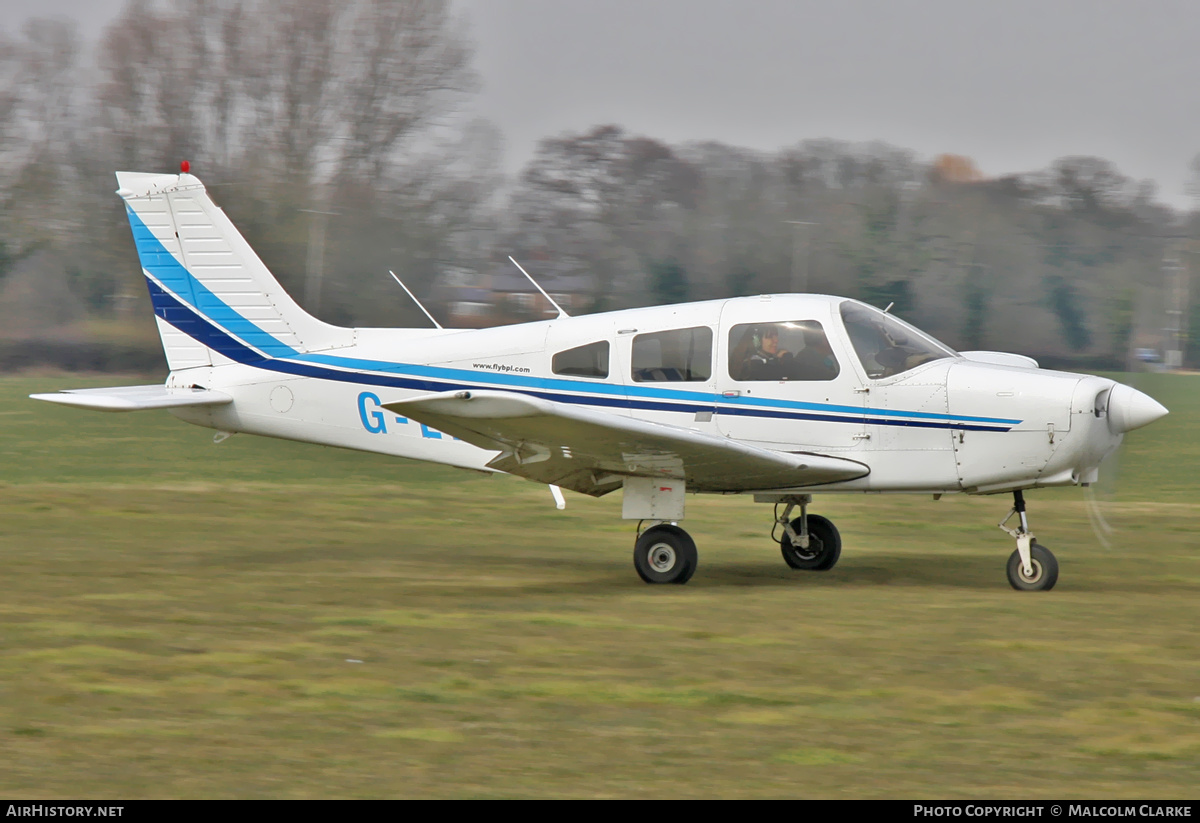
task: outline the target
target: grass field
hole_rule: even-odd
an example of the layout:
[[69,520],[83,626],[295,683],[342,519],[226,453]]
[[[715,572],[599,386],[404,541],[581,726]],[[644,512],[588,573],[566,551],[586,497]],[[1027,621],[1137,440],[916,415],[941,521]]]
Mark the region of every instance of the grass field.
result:
[[838,522],[845,544],[841,564],[825,574],[791,572],[768,539],[770,509],[740,498],[690,498],[687,526],[701,548],[701,566],[689,586],[648,587],[632,571],[632,525],[620,521],[620,495],[597,501],[572,494],[558,513],[545,486],[359,454],[239,436],[221,445],[163,412],[104,416],[27,401],[28,392],[122,382],[71,377],[0,379],[0,794],[7,797],[699,797],[1198,798],[1200,787],[1200,378],[1152,375],[1137,384],[1172,409],[1169,418],[1126,438],[1119,485],[1104,509],[1118,533],[1110,551],[1093,538],[1080,489],[1029,494],[1031,523],[1062,563],[1059,586],[1051,593],[1014,593],[1003,573],[1012,542],[996,528],[1009,498],[819,497],[815,509]]

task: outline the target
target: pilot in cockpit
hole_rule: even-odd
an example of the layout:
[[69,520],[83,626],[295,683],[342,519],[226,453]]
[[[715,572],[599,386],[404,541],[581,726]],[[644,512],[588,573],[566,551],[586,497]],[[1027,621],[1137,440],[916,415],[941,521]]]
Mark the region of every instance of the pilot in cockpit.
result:
[[754,381],[797,380],[830,380],[837,377],[840,370],[824,331],[819,323],[812,320],[777,324],[762,324],[754,327],[749,335],[750,351],[740,360],[741,366],[734,379]]
[[788,350],[779,348],[779,328],[773,324],[766,324],[753,329],[753,349],[745,359],[741,371],[741,380],[777,380],[786,379],[793,356]]

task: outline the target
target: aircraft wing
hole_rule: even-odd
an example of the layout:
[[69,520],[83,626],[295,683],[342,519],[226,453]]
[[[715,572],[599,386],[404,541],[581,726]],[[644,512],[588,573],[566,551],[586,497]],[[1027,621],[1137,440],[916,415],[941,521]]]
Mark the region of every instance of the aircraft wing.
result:
[[55,393],[31,394],[30,398],[71,406],[109,412],[118,412],[188,406],[224,405],[233,401],[230,395],[218,391],[189,387],[168,387],[160,384],[152,385],[70,390]]
[[815,454],[777,452],[682,427],[639,420],[568,404],[502,391],[461,391],[432,394],[384,404],[383,408],[415,420],[484,449],[502,452],[487,465],[494,469],[598,497],[620,487],[626,476],[683,479],[691,491],[749,491],[822,484],[864,476],[870,469],[857,461]]

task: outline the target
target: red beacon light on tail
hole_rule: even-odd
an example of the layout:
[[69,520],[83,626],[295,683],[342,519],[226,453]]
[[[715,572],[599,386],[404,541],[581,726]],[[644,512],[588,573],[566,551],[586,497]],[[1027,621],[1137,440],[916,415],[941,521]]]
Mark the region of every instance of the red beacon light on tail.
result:
[[190,172],[190,164],[188,160],[183,160],[180,164],[180,171],[185,174]]

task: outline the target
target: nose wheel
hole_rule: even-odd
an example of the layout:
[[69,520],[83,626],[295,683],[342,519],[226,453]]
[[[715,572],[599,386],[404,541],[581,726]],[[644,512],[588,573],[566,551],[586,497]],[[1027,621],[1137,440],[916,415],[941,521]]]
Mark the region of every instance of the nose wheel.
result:
[[[1009,557],[1007,565],[1007,576],[1013,588],[1020,591],[1047,591],[1053,588],[1057,581],[1059,568],[1057,560],[1050,550],[1035,541],[1033,533],[1029,530],[1025,502],[1022,490],[1013,491],[1015,505],[999,526],[1017,541],[1017,548]],[[1015,513],[1019,518],[1019,525],[1014,530],[1006,525]]]
[[1055,557],[1048,549],[1037,543],[1030,543],[1030,559],[1031,573],[1027,573],[1019,551],[1015,551],[1010,555],[1007,565],[1007,573],[1008,579],[1013,588],[1020,591],[1047,591],[1055,585],[1058,575],[1058,563]]

